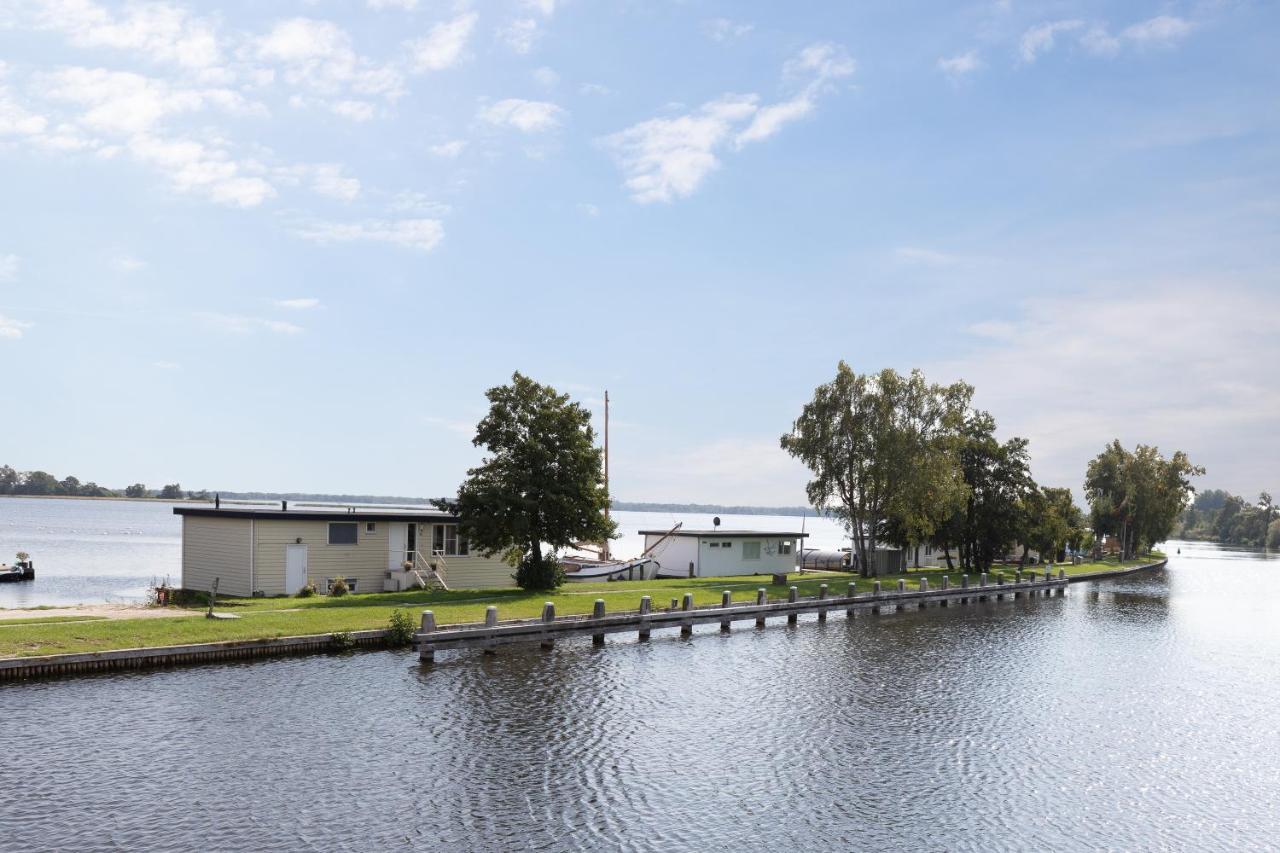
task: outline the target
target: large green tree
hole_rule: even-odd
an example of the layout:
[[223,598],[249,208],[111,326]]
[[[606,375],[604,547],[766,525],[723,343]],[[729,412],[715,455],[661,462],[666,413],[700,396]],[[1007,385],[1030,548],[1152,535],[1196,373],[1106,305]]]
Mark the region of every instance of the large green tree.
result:
[[436,502],[460,515],[462,531],[473,547],[490,556],[499,553],[514,557],[517,585],[527,589],[550,589],[560,584],[563,574],[555,552],[579,541],[602,541],[614,535],[615,525],[604,516],[609,498],[603,479],[603,452],[597,445],[590,412],[564,395],[517,372],[510,383],[485,392],[491,407],[479,424],[472,443],[487,453],[478,467],[470,469],[455,501]]
[[863,575],[877,571],[874,555],[877,542],[898,540],[902,545],[931,540],[937,526],[964,501],[965,489],[958,466],[957,435],[974,389],[961,381],[948,386],[927,383],[920,370],[904,376],[889,368],[875,374],[857,374],[842,360],[832,381],[818,387],[789,432],[781,437],[781,447],[807,465],[813,474],[806,491],[812,504],[841,520],[851,536]]
[[[1155,446],[1139,445],[1131,453],[1116,439],[1090,462],[1086,474],[1085,488],[1091,511],[1091,519],[1096,532],[1117,536],[1123,558],[1130,559],[1171,536],[1179,517],[1193,497],[1191,478],[1205,474],[1203,468],[1192,464],[1184,452],[1178,451],[1166,459]],[[1224,511],[1232,502],[1227,500]]]

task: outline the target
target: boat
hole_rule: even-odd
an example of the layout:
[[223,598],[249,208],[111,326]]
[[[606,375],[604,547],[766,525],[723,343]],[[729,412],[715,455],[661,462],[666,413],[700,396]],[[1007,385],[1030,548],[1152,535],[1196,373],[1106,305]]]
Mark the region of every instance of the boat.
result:
[[35,576],[34,565],[29,561],[11,565],[0,564],[0,583],[16,582],[34,580]]
[[591,582],[621,580],[645,580],[654,578],[660,566],[657,560],[643,556],[637,559],[623,561],[613,560],[605,561],[591,558],[561,557],[561,563],[565,568],[565,580],[573,582]]

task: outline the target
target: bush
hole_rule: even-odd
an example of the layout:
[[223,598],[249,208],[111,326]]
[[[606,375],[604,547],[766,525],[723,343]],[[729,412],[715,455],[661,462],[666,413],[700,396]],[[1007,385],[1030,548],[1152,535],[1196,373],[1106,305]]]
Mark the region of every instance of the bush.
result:
[[335,651],[341,652],[353,650],[356,644],[354,638],[350,632],[342,631],[344,632],[335,632],[330,635],[331,648]]
[[414,623],[406,611],[397,609],[390,615],[387,638],[388,646],[399,647],[409,645],[412,641],[414,633]]
[[314,596],[316,593],[316,588],[313,582],[308,581],[297,593],[295,597],[304,598],[308,598]]
[[345,578],[339,577],[334,580],[330,588],[329,595],[336,597],[346,596],[350,590]]
[[518,586],[523,589],[536,591],[553,590],[559,587],[564,581],[564,570],[562,565],[557,559],[547,559],[540,554],[535,557],[526,557],[518,564],[514,578]]
[[1269,525],[1266,545],[1268,549],[1280,550],[1280,519],[1277,519]]

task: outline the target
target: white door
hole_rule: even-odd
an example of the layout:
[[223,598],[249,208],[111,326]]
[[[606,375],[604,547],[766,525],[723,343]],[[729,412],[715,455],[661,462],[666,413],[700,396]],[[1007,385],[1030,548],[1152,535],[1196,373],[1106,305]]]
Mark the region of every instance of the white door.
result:
[[408,524],[403,522],[390,522],[388,526],[388,569],[395,572],[400,570],[408,552]]
[[308,578],[308,546],[304,544],[286,544],[285,592],[291,595],[295,594],[307,584]]

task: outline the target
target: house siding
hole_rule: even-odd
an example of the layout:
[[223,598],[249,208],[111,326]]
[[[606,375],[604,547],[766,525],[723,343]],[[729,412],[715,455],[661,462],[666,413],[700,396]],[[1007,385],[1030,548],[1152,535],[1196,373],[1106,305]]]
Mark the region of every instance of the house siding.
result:
[[192,590],[209,591],[215,578],[219,578],[219,593],[237,596],[251,595],[251,521],[246,519],[218,518],[183,516],[183,522],[181,587]]
[[357,579],[356,592],[382,592],[388,561],[387,522],[377,521],[373,533],[366,533],[366,521],[353,519],[357,524],[357,543],[352,545],[328,545],[328,521],[303,519],[293,520],[260,520],[254,521],[256,534],[255,549],[256,556],[255,579],[256,587],[267,595],[285,595],[286,545],[301,543],[308,546],[308,578],[317,588],[324,591],[326,579],[340,576]]

